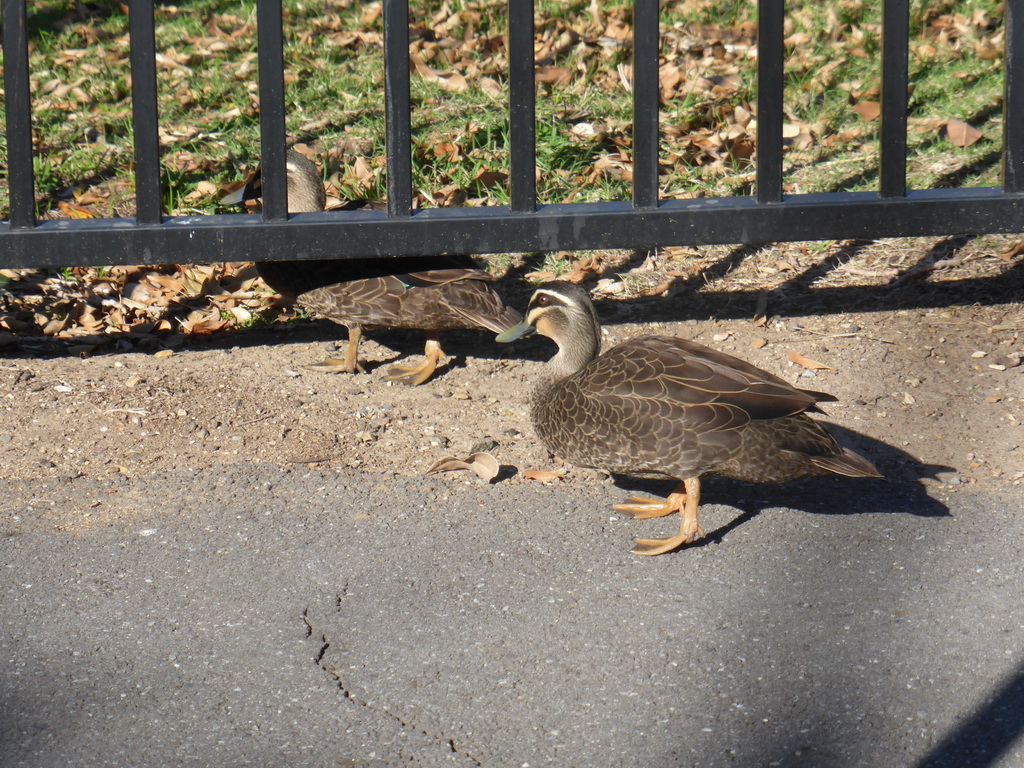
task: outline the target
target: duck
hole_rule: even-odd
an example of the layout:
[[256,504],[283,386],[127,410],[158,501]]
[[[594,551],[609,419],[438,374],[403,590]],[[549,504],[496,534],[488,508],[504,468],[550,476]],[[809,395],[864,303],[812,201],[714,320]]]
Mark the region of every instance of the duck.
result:
[[[364,371],[357,352],[364,330],[387,328],[421,329],[427,332],[423,360],[420,364],[389,367],[387,380],[416,387],[430,379],[444,355],[439,339],[439,331],[482,328],[498,334],[523,321],[520,313],[505,304],[494,287],[495,279],[466,255],[418,257],[333,259],[309,261],[257,261],[256,268],[263,281],[274,291],[288,297],[315,316],[326,318],[348,328],[348,346],[343,358],[331,358],[304,367],[314,370],[351,374]],[[320,212],[326,208],[326,196],[321,174],[313,161],[291,148],[285,155],[289,213]],[[240,189],[221,198],[225,206],[261,197],[261,176],[259,168]],[[350,208],[366,207],[364,201],[352,201],[343,207]]]
[[696,542],[706,536],[698,521],[702,476],[717,475],[759,483],[779,483],[817,475],[875,478],[882,476],[868,460],[839,444],[827,429],[807,414],[820,411],[817,404],[837,400],[829,394],[796,388],[784,380],[745,361],[686,339],[661,335],[642,336],[601,351],[601,325],[588,293],[579,285],[559,280],[538,285],[530,299],[523,323],[500,334],[498,340],[505,343],[534,332],[552,339],[558,351],[546,364],[530,396],[530,414],[536,434],[551,454],[570,464],[628,476],[673,478],[680,484],[665,500],[633,497],[613,508],[638,520],[680,513],[680,533],[664,539],[638,539],[632,553],[654,557]]

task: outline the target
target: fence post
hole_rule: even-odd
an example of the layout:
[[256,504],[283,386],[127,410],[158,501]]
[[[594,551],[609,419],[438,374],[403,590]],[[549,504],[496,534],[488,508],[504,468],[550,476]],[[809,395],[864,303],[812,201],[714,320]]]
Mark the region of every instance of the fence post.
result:
[[660,33],[659,0],[634,0],[633,73],[632,81],[633,103],[633,207],[639,209],[657,208],[659,193],[658,177],[660,84],[659,75]]
[[1019,3],[1010,0],[1004,4],[1005,52],[1004,60],[1003,139],[1003,190],[1008,193],[1024,193],[1024,41],[1024,12]]
[[758,202],[763,204],[782,202],[782,166],[784,58],[784,0],[758,0],[757,117],[756,189]]
[[388,208],[388,216],[411,216],[412,197],[409,50],[409,0],[384,0],[383,10],[385,67],[385,132]]
[[33,170],[31,99],[29,75],[26,6],[24,0],[2,0],[6,132],[8,163],[8,186],[10,198],[9,222],[12,229],[32,229],[35,224],[34,200],[35,188]]
[[155,57],[154,6],[150,0],[131,0],[129,11],[132,109],[136,199],[136,223],[141,224],[159,224],[161,219],[161,191],[157,89]]
[[535,105],[536,97],[534,39],[534,0],[508,0],[509,113],[510,173],[510,210],[515,213],[532,213],[536,207],[536,128]]
[[288,216],[285,150],[285,124],[283,62],[283,29],[281,0],[257,0],[257,22],[258,72],[260,103],[260,128],[262,187],[262,208],[264,221],[285,221]]
[[880,193],[882,198],[898,198],[906,196],[908,60],[909,34],[909,0],[885,0],[883,9],[882,46],[881,113],[879,156]]

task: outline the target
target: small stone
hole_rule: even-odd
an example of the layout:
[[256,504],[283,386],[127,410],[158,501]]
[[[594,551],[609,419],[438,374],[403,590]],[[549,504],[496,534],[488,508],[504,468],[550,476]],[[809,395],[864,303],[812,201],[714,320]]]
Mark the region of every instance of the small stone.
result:
[[52,388],[56,391],[63,393],[69,393],[73,391],[73,389],[66,385],[57,385]]
[[488,452],[498,447],[498,443],[493,438],[488,437],[468,442],[465,450],[470,454],[477,453]]
[[973,358],[983,358],[987,356],[987,352],[979,350],[974,352],[973,352],[971,356]]
[[912,405],[916,403],[916,399],[909,393],[904,392],[903,399],[904,404]]
[[357,431],[353,436],[357,441],[362,442],[369,442],[373,441],[373,435],[369,431],[365,430]]
[[756,338],[752,340],[750,345],[752,349],[761,349],[767,345],[767,340],[762,338]]

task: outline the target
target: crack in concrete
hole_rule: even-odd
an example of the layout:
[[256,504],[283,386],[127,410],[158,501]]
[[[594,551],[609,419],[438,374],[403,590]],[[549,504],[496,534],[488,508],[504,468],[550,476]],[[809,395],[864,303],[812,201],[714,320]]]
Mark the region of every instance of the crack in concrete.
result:
[[[333,678],[344,698],[373,712],[387,716],[396,722],[403,728],[417,732],[438,743],[446,745],[452,753],[463,757],[479,768],[485,768],[484,764],[470,753],[463,750],[458,746],[453,738],[432,733],[385,707],[373,705],[353,694],[337,672],[327,668],[322,661],[331,645],[325,633],[320,633],[322,645],[313,660],[319,668]],[[314,633],[314,628],[309,616],[309,610],[308,606],[302,611],[302,619],[307,628],[306,638],[310,638]],[[337,595],[335,609],[340,613],[343,595]]]

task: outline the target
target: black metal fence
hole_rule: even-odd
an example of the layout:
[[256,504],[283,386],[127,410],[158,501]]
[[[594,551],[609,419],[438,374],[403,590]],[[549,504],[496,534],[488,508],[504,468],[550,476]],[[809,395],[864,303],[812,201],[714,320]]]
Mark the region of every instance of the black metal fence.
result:
[[412,210],[408,0],[383,0],[388,211],[347,211],[288,215],[285,179],[285,126],[281,0],[257,0],[263,213],[176,217],[162,216],[153,2],[130,0],[130,32],[137,216],[133,219],[35,220],[26,0],[2,0],[4,68],[10,219],[0,223],[0,267],[74,266],[189,262],[201,254],[204,261],[513,252],[615,248],[643,248],[696,243],[735,243],[1024,231],[1024,8],[1015,0],[1005,3],[1005,81],[1003,106],[1002,187],[992,188],[908,190],[906,181],[909,0],[884,0],[879,191],[782,195],[784,0],[759,1],[756,196],[658,200],[659,0],[634,0],[633,188],[632,201],[537,205],[535,187],[534,0],[508,0],[510,206]]

